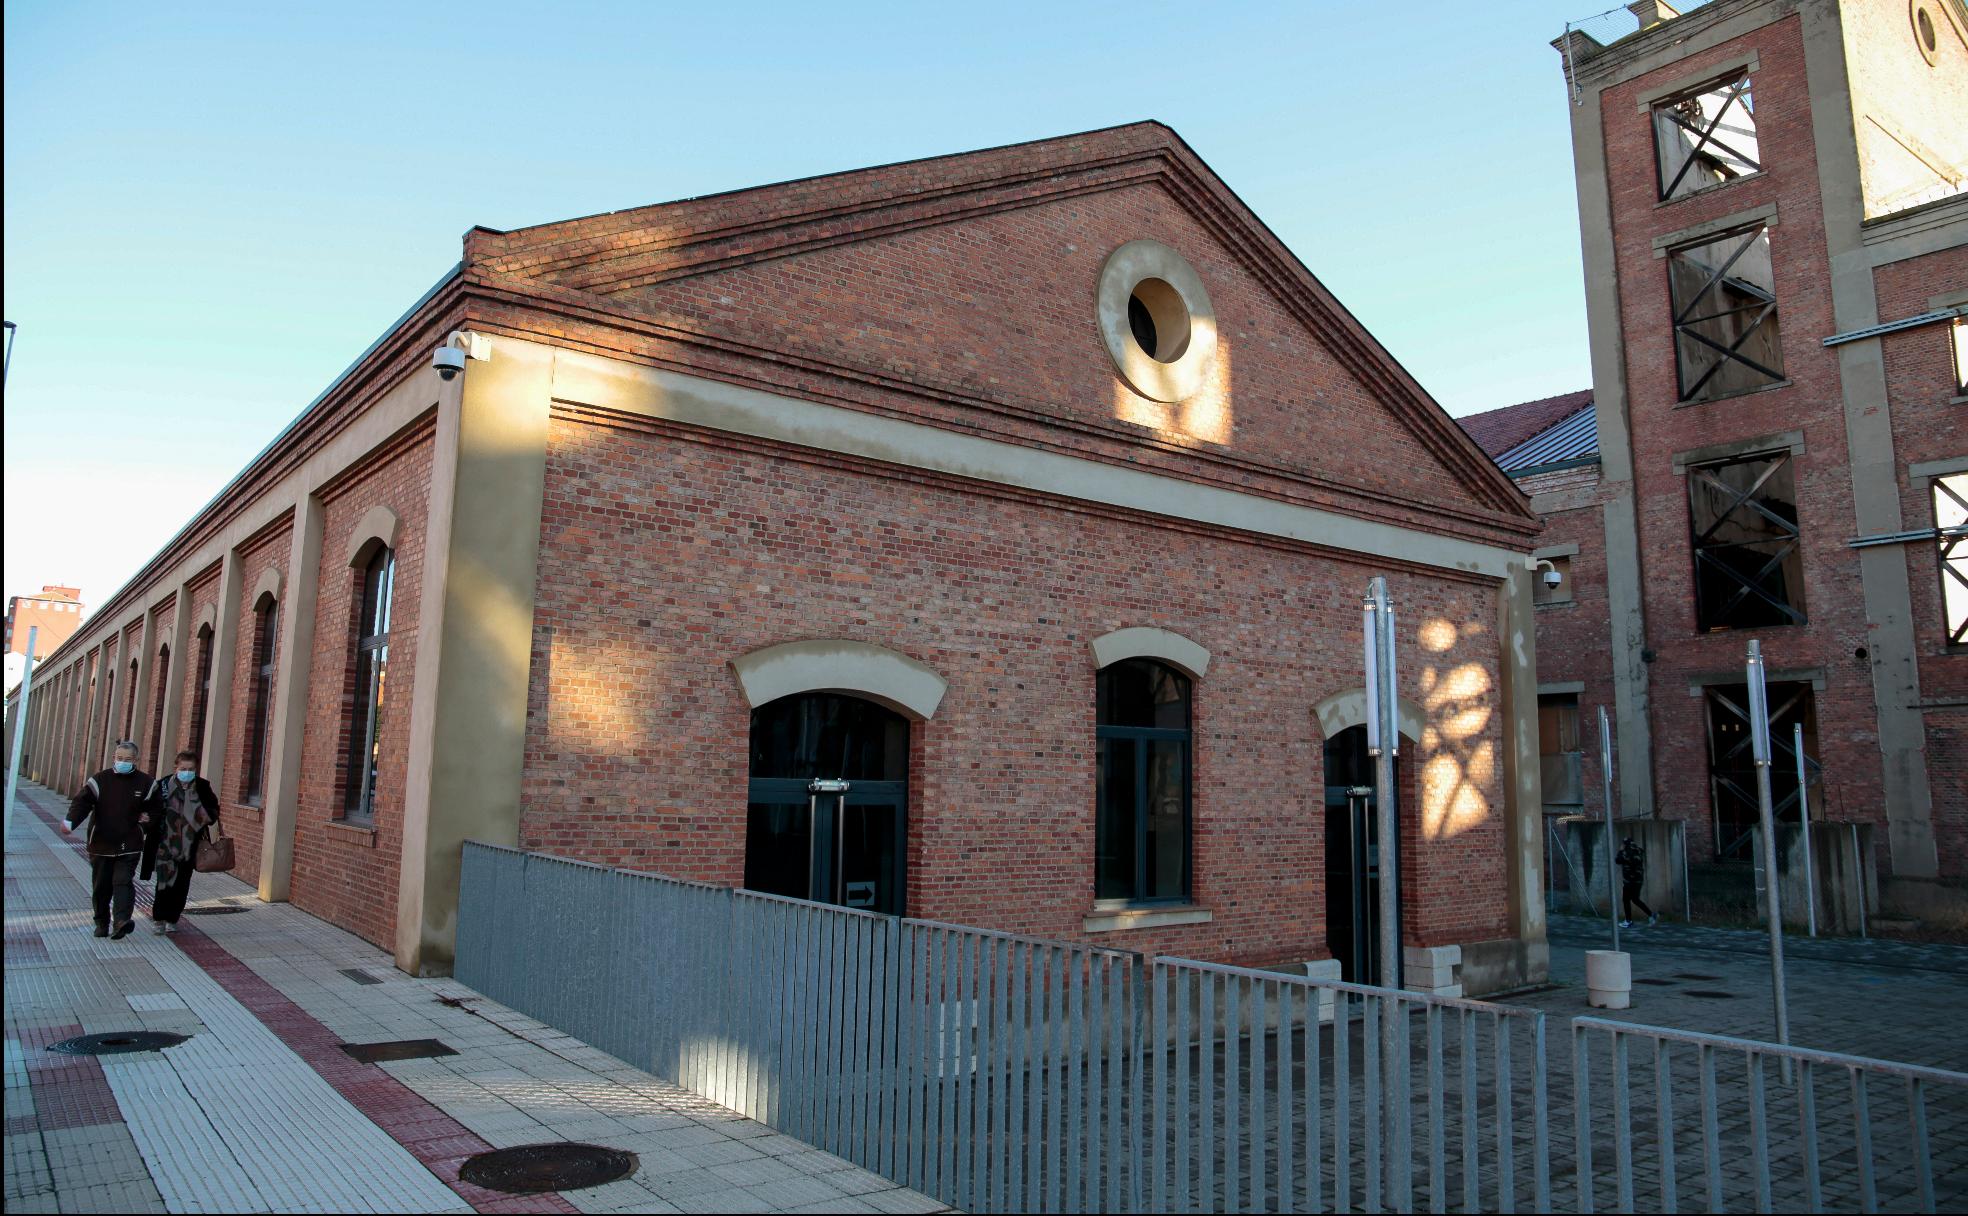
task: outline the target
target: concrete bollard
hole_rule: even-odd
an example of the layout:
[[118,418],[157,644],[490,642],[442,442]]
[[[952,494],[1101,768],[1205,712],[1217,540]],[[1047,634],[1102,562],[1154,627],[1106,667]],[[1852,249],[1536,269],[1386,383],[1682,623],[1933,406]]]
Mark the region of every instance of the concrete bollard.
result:
[[1586,972],[1588,991],[1588,1002],[1591,1007],[1607,1009],[1628,1009],[1631,1004],[1631,975],[1630,956],[1627,952],[1606,950],[1592,950],[1586,952]]

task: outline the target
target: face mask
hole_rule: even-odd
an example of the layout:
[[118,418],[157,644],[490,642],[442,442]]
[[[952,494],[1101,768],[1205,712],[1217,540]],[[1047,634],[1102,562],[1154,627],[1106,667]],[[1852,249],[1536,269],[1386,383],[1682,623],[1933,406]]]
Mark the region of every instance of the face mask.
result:
[[189,783],[194,780],[197,774],[195,769],[179,769],[176,774],[178,779],[184,783]]
[[113,770],[119,774],[127,774],[134,771],[135,766],[133,761],[117,760],[113,762]]

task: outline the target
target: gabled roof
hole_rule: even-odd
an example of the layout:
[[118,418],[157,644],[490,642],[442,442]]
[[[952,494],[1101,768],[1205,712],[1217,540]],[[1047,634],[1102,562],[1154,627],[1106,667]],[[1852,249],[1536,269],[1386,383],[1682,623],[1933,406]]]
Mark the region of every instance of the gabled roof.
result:
[[[542,306],[655,322],[667,340],[720,347],[720,356],[774,357],[754,343],[741,352],[715,297],[707,307],[683,303],[649,314],[652,291],[687,296],[710,276],[1030,207],[1151,183],[1164,188],[1458,481],[1469,496],[1466,518],[1475,526],[1527,532],[1536,525],[1521,495],[1427,393],[1179,136],[1158,122],[1141,122],[1080,134],[827,175],[505,231],[477,228],[466,234],[464,265],[468,280]],[[815,374],[913,384],[907,370],[859,360],[850,346],[820,352],[798,351],[799,366]],[[986,386],[981,395],[1017,391],[1010,386]]]
[[1593,392],[1590,388],[1552,397],[1534,400],[1463,417],[1458,420],[1463,430],[1494,460],[1501,462],[1501,457],[1536,436],[1569,419],[1593,403]]

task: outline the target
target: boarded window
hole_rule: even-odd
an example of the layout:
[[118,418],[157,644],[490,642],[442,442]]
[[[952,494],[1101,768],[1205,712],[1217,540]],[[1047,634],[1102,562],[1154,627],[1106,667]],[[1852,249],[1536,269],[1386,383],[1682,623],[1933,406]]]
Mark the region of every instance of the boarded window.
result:
[[1539,742],[1544,806],[1549,811],[1559,813],[1575,813],[1583,804],[1581,767],[1582,747],[1580,738],[1578,698],[1576,694],[1546,694],[1539,697]]
[[[1761,819],[1746,685],[1722,685],[1705,688],[1712,802],[1717,859],[1749,860],[1751,831]],[[1778,823],[1799,821],[1798,757],[1795,727],[1802,725],[1806,781],[1815,786],[1820,780],[1812,689],[1808,682],[1769,682],[1766,687],[1771,743],[1770,776],[1774,817]]]
[[1762,167],[1757,136],[1751,77],[1739,72],[1658,104],[1652,109],[1661,199],[1673,199],[1759,171]]
[[1759,225],[1672,250],[1668,259],[1680,401],[1702,401],[1739,394],[1784,380],[1779,321],[1768,227]]
[[1968,473],[1956,473],[1934,478],[1931,489],[1937,538],[1941,594],[1946,644],[1951,647],[1968,647]]
[[1689,472],[1697,625],[1703,631],[1802,624],[1806,621],[1801,554],[1801,537],[1791,456],[1786,453],[1693,467]]

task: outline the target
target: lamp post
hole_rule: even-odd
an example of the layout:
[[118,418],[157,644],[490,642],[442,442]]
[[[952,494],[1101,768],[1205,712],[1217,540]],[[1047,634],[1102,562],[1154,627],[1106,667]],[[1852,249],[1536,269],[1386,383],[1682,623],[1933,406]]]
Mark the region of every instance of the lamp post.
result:
[[[1372,578],[1363,606],[1368,745],[1375,769],[1378,898],[1380,926],[1380,987],[1399,990],[1402,986],[1400,904],[1398,880],[1399,821],[1394,767],[1398,749],[1398,697],[1393,610],[1384,575]],[[1409,1138],[1411,1129],[1407,1119],[1407,1020],[1405,1006],[1397,1000],[1386,1000],[1380,1016],[1380,1048],[1383,1082],[1384,1185],[1387,1204],[1397,1212],[1410,1207]]]
[[26,730],[37,645],[38,626],[30,626],[19,701],[15,717],[15,727],[6,786],[6,804],[4,829],[10,837],[13,810],[16,799],[19,769],[21,761],[24,735]]

